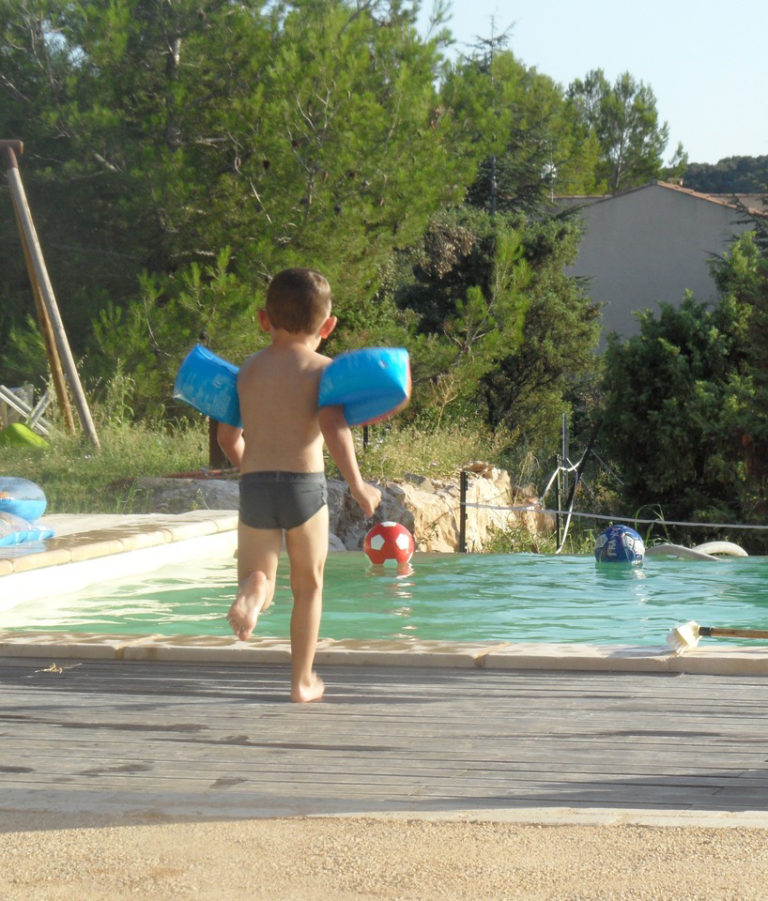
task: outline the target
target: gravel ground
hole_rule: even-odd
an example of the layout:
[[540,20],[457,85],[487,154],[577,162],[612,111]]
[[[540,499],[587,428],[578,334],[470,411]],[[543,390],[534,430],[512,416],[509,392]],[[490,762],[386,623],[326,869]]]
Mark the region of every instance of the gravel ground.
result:
[[768,893],[768,828],[647,826],[520,825],[508,823],[342,818],[301,818],[62,829],[53,822],[36,824],[36,831],[0,832],[0,896],[6,901],[85,901],[92,899],[182,899],[186,898],[245,899],[431,899],[637,899],[765,899]]

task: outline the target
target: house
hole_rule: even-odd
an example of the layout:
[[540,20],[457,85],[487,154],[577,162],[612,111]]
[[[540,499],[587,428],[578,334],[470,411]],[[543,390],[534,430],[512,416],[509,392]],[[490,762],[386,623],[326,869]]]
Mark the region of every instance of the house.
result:
[[566,274],[587,279],[589,295],[602,307],[603,335],[613,331],[627,338],[640,332],[634,311],[649,309],[657,313],[659,302],[679,304],[689,289],[698,301],[713,303],[717,298],[717,290],[709,269],[710,257],[724,254],[736,236],[752,227],[743,207],[760,216],[768,213],[763,198],[755,195],[714,195],[698,193],[675,184],[657,181],[620,194],[608,196],[556,198],[562,207],[577,207],[583,220],[584,234],[578,257],[574,264],[566,269]]

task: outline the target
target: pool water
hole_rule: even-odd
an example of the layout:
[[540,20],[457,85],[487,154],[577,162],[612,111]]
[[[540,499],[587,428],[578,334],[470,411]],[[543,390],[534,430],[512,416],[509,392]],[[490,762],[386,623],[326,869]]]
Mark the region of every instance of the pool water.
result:
[[[468,641],[578,642],[599,644],[663,645],[670,629],[690,619],[707,626],[768,628],[768,557],[728,558],[718,563],[647,557],[642,569],[596,564],[592,556],[496,555],[415,555],[411,573],[402,576],[389,566],[373,568],[362,553],[330,554],[326,570],[321,637],[333,639],[402,639]],[[0,628],[96,633],[176,635],[231,635],[225,616],[234,595],[235,563],[218,559],[181,572],[179,566],[155,572],[140,581],[103,583],[80,593],[24,602],[0,614]],[[264,637],[287,638],[291,605],[286,561],[281,561],[275,604],[260,617],[256,634]]]

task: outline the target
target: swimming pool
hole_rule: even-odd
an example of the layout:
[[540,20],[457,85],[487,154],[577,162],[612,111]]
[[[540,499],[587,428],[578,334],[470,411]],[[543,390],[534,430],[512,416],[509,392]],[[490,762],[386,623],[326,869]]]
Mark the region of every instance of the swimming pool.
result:
[[[728,558],[716,563],[649,557],[641,569],[596,565],[592,556],[496,555],[415,555],[411,574],[400,576],[391,567],[373,568],[361,552],[331,554],[326,568],[324,613],[320,636],[331,639],[544,642],[661,646],[670,629],[688,620],[715,626],[768,627],[768,597],[765,592],[768,557]],[[218,559],[161,569],[128,584],[122,577],[83,591],[22,602],[0,613],[0,629],[104,634],[232,636],[224,617],[234,594],[234,561]],[[286,562],[282,563],[274,606],[260,618],[255,636],[285,639],[289,634],[290,599]]]

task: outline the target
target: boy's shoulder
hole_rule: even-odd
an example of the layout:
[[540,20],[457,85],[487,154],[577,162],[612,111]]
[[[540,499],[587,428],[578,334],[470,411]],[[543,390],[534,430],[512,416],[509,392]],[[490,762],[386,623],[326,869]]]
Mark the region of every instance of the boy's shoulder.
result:
[[240,365],[240,372],[245,373],[251,370],[269,366],[278,363],[291,365],[292,360],[299,369],[315,369],[321,372],[333,362],[333,358],[309,348],[298,349],[272,344],[249,355]]

